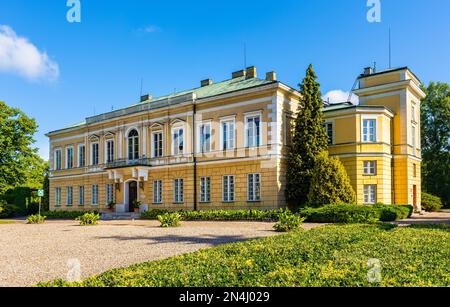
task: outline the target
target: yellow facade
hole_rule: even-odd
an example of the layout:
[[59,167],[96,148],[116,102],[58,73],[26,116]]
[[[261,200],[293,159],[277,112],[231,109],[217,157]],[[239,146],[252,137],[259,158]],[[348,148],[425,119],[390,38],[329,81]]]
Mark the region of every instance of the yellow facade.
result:
[[[110,201],[115,203],[117,212],[133,212],[132,202],[140,201],[141,210],[162,209],[176,210],[241,209],[271,209],[285,207],[286,157],[289,150],[289,135],[290,123],[297,111],[300,94],[277,80],[274,73],[268,73],[265,80],[257,78],[255,67],[233,74],[233,78],[216,84],[205,80],[200,88],[156,99],[147,96],[139,103],[128,108],[86,119],[84,123],[49,133],[51,154],[50,210],[70,211],[91,210],[106,211]],[[403,84],[402,76],[408,76],[415,83],[415,76],[406,69],[397,72],[361,77],[361,87],[356,92],[361,98],[361,106],[338,105],[324,109],[326,120],[333,128],[333,142],[329,152],[340,158],[346,167],[358,197],[358,203],[367,203],[364,194],[365,185],[376,186],[376,202],[413,204],[415,198],[420,200],[420,142],[420,129],[415,146],[408,146],[408,132],[405,124],[409,117],[409,102],[404,101],[405,96],[419,104],[422,93],[412,90],[410,85]],[[376,119],[376,142],[364,142],[362,132],[365,119]],[[376,175],[364,175],[364,163],[369,160],[376,162]],[[384,82],[395,82],[387,87]]]

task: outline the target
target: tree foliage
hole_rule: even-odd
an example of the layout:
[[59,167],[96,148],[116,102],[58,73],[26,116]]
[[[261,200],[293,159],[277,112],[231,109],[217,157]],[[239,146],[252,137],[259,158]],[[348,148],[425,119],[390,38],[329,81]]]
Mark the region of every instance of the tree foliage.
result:
[[307,68],[306,76],[300,86],[301,100],[293,134],[291,151],[288,158],[287,179],[286,196],[289,203],[297,205],[302,205],[306,204],[316,159],[319,154],[327,149],[327,136],[324,127],[324,123],[322,110],[323,106],[323,102],[319,84],[312,65]]
[[352,186],[351,185],[349,177],[342,162],[335,158],[330,158],[327,152],[323,152],[317,159],[313,173],[310,190],[308,196],[308,202],[310,206],[317,207],[330,204],[351,204],[356,202],[356,195]]
[[422,130],[423,169],[423,189],[427,192],[438,196],[442,199],[446,206],[450,206],[450,110],[450,86],[445,83],[437,83],[431,82],[428,87],[424,89],[428,96],[422,102],[421,114]]

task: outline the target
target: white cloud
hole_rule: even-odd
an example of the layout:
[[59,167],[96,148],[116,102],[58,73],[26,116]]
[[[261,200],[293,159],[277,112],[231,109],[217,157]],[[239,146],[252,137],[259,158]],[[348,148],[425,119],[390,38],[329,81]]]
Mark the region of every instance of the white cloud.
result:
[[157,33],[162,31],[163,30],[159,27],[154,25],[148,25],[148,26],[141,28],[138,29],[137,32],[142,33]]
[[[328,101],[328,99],[331,104],[346,102],[348,102],[350,94],[351,93],[340,90],[332,90],[327,93],[323,98],[324,101]],[[357,96],[353,94],[351,98],[351,102],[356,105],[360,102],[359,101],[358,96]]]
[[59,68],[58,64],[49,58],[46,52],[41,51],[26,38],[18,36],[13,29],[8,26],[0,25],[0,72],[17,74],[31,80],[40,80],[44,79],[49,80],[56,80],[59,76]]

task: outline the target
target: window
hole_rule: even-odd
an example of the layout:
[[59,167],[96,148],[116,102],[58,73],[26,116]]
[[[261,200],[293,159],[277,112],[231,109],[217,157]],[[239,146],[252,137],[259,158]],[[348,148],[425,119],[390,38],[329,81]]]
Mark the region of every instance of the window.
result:
[[365,185],[364,188],[364,203],[367,204],[376,204],[377,200],[376,193],[377,195],[377,186],[375,185]]
[[376,175],[377,167],[377,162],[375,161],[364,161],[363,165],[364,171],[364,175],[369,176],[374,176]]
[[62,197],[61,188],[59,187],[58,186],[55,190],[55,198],[56,206],[61,206],[62,202]]
[[114,185],[112,184],[107,184],[106,187],[106,204],[109,205],[110,203],[114,203],[115,200],[114,195]]
[[415,106],[412,106],[411,111],[411,119],[413,123],[417,122],[416,115],[416,110]]
[[415,179],[417,176],[417,164],[413,164],[413,175]]
[[417,143],[416,132],[416,128],[414,125],[412,128],[412,144],[414,151],[414,155],[416,155]]
[[235,180],[234,176],[224,176],[223,179],[223,201],[226,202],[234,202],[235,198]]
[[66,168],[68,169],[72,169],[74,165],[74,148],[72,147],[68,147],[66,150]]
[[377,129],[376,124],[376,120],[374,119],[366,119],[364,120],[363,121],[363,142],[366,143],[374,143],[377,141],[376,130]]
[[261,188],[260,181],[260,174],[249,174],[248,177],[247,187],[248,195],[248,201],[260,201],[261,199],[261,195],[260,186]]
[[162,195],[163,188],[162,181],[163,180],[155,180],[153,183],[153,203],[156,204],[161,204],[163,200]]
[[159,158],[163,157],[163,134],[162,132],[152,133],[153,143],[153,158]]
[[333,124],[331,123],[326,123],[325,126],[326,133],[328,138],[328,145],[333,145],[334,143],[334,136],[333,138],[334,133],[333,128]]
[[62,168],[62,152],[59,148],[58,150],[55,150],[55,170],[61,170]]
[[99,145],[98,143],[94,143],[92,144],[91,145],[91,161],[94,166],[99,164]]
[[85,191],[84,186],[79,186],[79,204],[80,206],[84,206],[85,202]]
[[79,145],[78,150],[78,166],[81,167],[85,167],[86,165],[86,149],[85,145]]
[[174,182],[174,202],[177,203],[183,203],[184,201],[184,180],[182,179],[175,179]]
[[231,150],[235,148],[235,124],[234,120],[229,120],[231,121],[224,121],[221,123],[222,135],[222,142],[221,149],[224,150]]
[[211,151],[211,124],[207,123],[209,124],[202,124],[199,129],[200,129],[199,137],[200,147],[200,152],[202,153],[206,153]]
[[99,189],[98,185],[92,185],[92,205],[98,205],[98,199]]
[[73,187],[67,187],[67,206],[72,206],[73,204]]
[[139,135],[137,131],[138,130],[133,129],[128,135],[128,160],[138,160],[139,158],[139,152],[140,148],[139,141]]
[[246,126],[246,147],[252,148],[253,147],[259,147],[261,142],[261,118],[258,114],[258,116],[252,116],[246,117],[245,128]]
[[182,155],[184,152],[184,129],[182,128],[175,128],[173,131],[173,155]]
[[200,179],[200,202],[203,203],[209,203],[211,200],[211,194],[210,196],[211,188],[211,178],[209,177],[203,177],[201,178]]
[[111,163],[114,162],[115,158],[114,149],[115,151],[114,145],[114,141],[112,140],[108,140],[106,143],[106,161],[107,163]]

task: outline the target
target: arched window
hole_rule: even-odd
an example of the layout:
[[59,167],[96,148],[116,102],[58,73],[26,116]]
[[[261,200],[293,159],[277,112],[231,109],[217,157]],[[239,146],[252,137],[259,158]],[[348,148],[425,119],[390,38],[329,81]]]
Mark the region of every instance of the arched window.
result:
[[136,130],[132,130],[128,135],[128,159],[131,160],[138,160],[139,158],[139,135],[137,131]]

